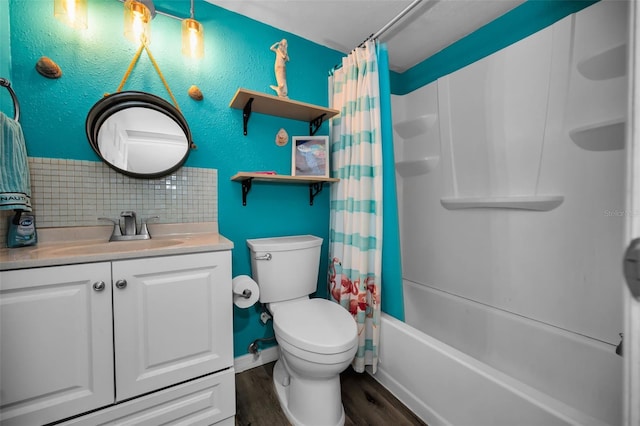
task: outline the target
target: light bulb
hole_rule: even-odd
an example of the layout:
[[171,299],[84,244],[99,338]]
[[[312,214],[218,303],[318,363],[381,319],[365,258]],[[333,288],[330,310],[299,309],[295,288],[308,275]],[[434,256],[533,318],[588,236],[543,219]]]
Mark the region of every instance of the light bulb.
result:
[[134,37],[135,40],[141,40],[144,33],[144,27],[142,14],[138,12],[134,11],[133,14],[132,30]]
[[204,44],[203,27],[201,23],[193,19],[185,19],[182,23],[182,51],[183,55],[194,58],[202,58],[204,55]]
[[127,0],[125,4],[124,19],[125,35],[127,38],[135,43],[150,43],[150,28],[151,15],[149,9],[143,4],[134,0]]
[[54,0],[54,16],[59,20],[71,27],[77,29],[87,29],[87,0]]
[[68,17],[71,22],[75,22],[76,16],[76,5],[75,0],[66,0],[66,5],[67,13]]

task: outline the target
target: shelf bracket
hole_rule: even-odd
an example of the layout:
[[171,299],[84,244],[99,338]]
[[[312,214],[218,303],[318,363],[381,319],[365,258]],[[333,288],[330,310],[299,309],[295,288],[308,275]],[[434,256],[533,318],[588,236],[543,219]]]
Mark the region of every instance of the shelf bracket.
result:
[[243,206],[246,206],[246,203],[247,195],[250,191],[252,186],[252,182],[253,178],[249,178],[245,180],[244,179],[241,183],[242,187],[242,202]]
[[326,114],[325,112],[318,117],[314,119],[313,119],[309,122],[309,126],[310,136],[314,136],[317,131],[318,131],[323,121]]
[[[252,96],[247,102],[244,107],[243,110],[243,128],[245,137],[247,135],[247,131],[248,123],[252,110],[252,103],[254,99]],[[249,186],[250,188],[250,183]]]
[[310,205],[313,206],[313,201],[316,195],[317,195],[321,192],[323,188],[324,182],[313,182],[309,184]]

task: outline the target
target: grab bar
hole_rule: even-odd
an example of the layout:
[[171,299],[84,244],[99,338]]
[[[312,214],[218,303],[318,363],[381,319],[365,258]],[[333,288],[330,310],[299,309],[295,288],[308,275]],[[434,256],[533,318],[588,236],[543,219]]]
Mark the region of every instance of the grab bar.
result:
[[12,88],[11,89],[11,84],[8,80],[4,78],[0,78],[0,86],[7,88],[11,96],[13,102],[14,112],[14,119],[15,121],[19,121],[20,113],[20,108],[18,100],[16,94]]

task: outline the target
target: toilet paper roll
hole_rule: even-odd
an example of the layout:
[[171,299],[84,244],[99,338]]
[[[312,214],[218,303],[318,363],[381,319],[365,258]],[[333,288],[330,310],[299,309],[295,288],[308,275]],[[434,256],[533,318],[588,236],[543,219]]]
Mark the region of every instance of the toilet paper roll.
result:
[[239,308],[247,308],[255,304],[259,299],[259,288],[257,283],[250,277],[246,275],[240,275],[232,279],[233,303]]

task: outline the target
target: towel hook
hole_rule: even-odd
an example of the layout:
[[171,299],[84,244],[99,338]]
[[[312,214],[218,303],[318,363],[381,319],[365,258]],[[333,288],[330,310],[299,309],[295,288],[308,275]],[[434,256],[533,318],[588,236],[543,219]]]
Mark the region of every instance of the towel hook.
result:
[[15,121],[19,121],[20,112],[20,108],[18,100],[16,94],[12,88],[11,89],[11,84],[8,80],[4,78],[0,78],[0,86],[7,88],[11,96],[13,102],[14,110],[14,119]]

